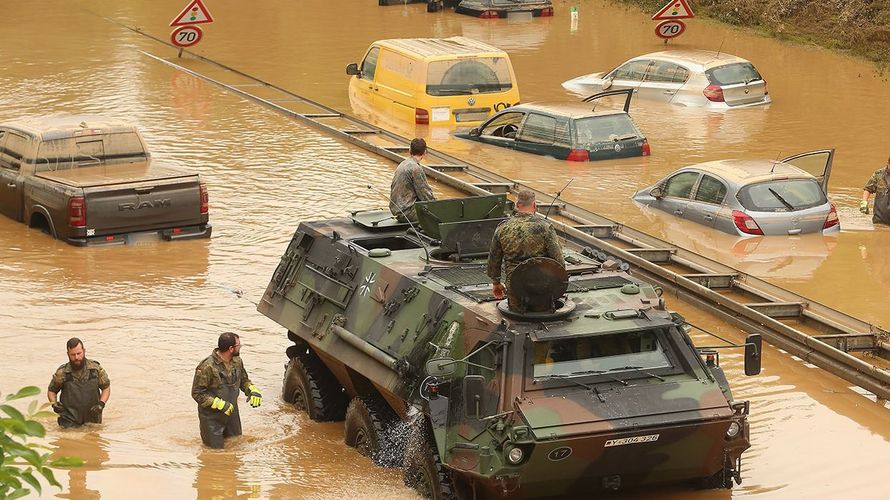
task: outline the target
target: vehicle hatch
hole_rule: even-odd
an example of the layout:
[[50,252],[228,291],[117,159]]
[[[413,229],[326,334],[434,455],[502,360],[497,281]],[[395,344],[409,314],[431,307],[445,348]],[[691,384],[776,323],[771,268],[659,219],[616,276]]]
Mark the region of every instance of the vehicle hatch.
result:
[[711,84],[722,88],[723,98],[726,104],[730,106],[735,106],[762,101],[767,91],[766,82],[750,62],[740,62],[719,66],[706,70],[706,74]]
[[797,179],[775,180],[746,185],[740,189],[737,197],[740,203],[755,220],[765,235],[809,233],[821,231],[831,206],[816,179]]
[[792,165],[814,176],[821,185],[823,192],[827,194],[827,186],[831,171],[833,161],[834,149],[827,149],[823,150],[817,150],[794,155],[783,159],[782,162]]

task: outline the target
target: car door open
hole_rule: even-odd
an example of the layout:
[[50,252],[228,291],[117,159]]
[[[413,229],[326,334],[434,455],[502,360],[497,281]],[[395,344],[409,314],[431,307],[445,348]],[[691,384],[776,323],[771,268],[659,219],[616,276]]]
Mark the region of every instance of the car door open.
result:
[[827,196],[827,188],[833,161],[835,149],[824,149],[822,150],[816,150],[798,154],[783,159],[780,161],[794,166],[814,176],[821,186],[823,191]]

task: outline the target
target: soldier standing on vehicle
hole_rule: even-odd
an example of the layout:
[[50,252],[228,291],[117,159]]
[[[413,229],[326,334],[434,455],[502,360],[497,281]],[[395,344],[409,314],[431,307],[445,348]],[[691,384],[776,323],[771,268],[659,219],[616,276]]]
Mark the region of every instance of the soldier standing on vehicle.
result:
[[242,435],[242,430],[237,401],[239,389],[248,397],[249,404],[255,408],[261,405],[262,397],[256,386],[251,383],[240,356],[240,336],[231,332],[225,332],[219,336],[217,348],[197,366],[192,387],[192,397],[197,402],[201,436],[203,443],[212,448],[224,448],[224,437]]
[[110,396],[110,381],[105,371],[97,361],[89,360],[85,357],[86,351],[80,338],[73,337],[67,341],[67,353],[69,362],[59,367],[53,376],[48,388],[47,396],[54,412],[58,414],[58,423],[62,428],[77,427],[87,423],[101,423],[103,410]]
[[[511,296],[510,277],[514,269],[525,260],[535,257],[548,257],[554,260],[561,266],[565,265],[561,247],[553,228],[545,219],[536,214],[537,207],[534,193],[529,190],[522,190],[518,194],[513,217],[501,223],[495,231],[490,248],[487,272],[493,283],[492,292],[495,298],[503,299],[506,291],[510,308],[514,309],[519,303],[516,298]],[[502,271],[505,277],[506,287],[501,281]]]
[[875,223],[890,224],[890,191],[890,158],[888,158],[887,164],[876,171],[872,175],[869,179],[864,188],[862,199],[860,203],[860,211],[865,214],[869,214],[868,203],[869,197],[873,194],[875,195],[873,221]]
[[391,185],[390,204],[390,212],[401,222],[411,221],[416,223],[417,217],[414,205],[418,201],[426,201],[435,200],[432,190],[427,181],[426,175],[420,162],[426,153],[426,142],[421,138],[416,138],[411,141],[409,151],[411,156],[399,164],[394,174]]

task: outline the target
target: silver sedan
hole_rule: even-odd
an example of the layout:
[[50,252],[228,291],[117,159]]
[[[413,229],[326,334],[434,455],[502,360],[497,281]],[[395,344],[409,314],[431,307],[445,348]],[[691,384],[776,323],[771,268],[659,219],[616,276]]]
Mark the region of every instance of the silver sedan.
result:
[[794,235],[808,233],[839,231],[840,225],[835,206],[827,200],[827,185],[834,153],[832,149],[802,153],[779,161],[769,160],[721,160],[687,166],[672,173],[654,185],[641,190],[634,195],[635,201],[697,223],[712,227],[724,232],[741,236],[756,235]]
[[562,86],[572,92],[586,96],[608,89],[633,89],[638,97],[686,106],[702,107],[712,109],[725,109],[763,105],[771,102],[766,82],[751,62],[730,54],[701,50],[672,50],[643,55],[629,60],[610,71],[584,75],[564,82]]

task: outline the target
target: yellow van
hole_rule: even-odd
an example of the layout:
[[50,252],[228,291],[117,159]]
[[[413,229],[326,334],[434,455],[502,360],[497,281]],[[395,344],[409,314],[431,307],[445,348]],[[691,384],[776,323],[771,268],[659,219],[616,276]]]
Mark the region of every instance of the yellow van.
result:
[[346,73],[352,77],[349,84],[349,97],[355,106],[367,108],[373,112],[419,124],[442,125],[473,125],[481,122],[496,112],[520,103],[519,92],[511,62],[507,53],[493,46],[465,37],[451,37],[442,39],[427,38],[379,40],[372,44],[360,64],[353,63],[347,66]]

